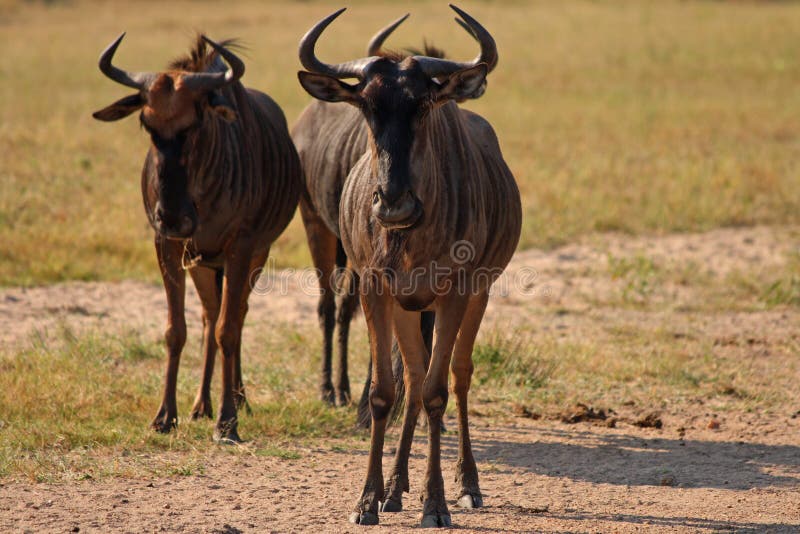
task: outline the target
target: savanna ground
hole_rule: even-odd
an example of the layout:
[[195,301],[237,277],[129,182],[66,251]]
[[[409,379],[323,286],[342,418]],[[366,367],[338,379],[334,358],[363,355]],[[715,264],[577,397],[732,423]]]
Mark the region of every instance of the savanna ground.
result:
[[[497,38],[502,60],[483,98],[467,105],[491,119],[522,190],[525,216],[521,247],[494,297],[478,344],[472,402],[473,437],[488,508],[453,514],[456,526],[477,531],[795,531],[800,528],[800,64],[800,5],[786,2],[574,2],[463,3]],[[121,30],[129,31],[117,61],[130,69],[154,70],[187,47],[195,28],[215,37],[240,36],[249,47],[245,83],[268,91],[283,107],[291,123],[308,100],[296,82],[296,41],[313,22],[340,5],[328,3],[117,3],[0,2],[0,286],[0,530],[63,531],[358,531],[344,522],[364,475],[368,435],[353,428],[354,409],[329,409],[316,400],[316,371],[320,347],[308,272],[279,270],[309,265],[301,224],[296,219],[273,251],[272,289],[253,296],[244,337],[244,373],[253,413],[241,420],[242,447],[216,447],[210,440],[212,423],[186,419],[199,377],[199,303],[189,289],[189,338],[179,380],[180,427],[169,437],[147,431],[162,388],[164,305],[148,229],[140,205],[138,175],[147,140],[133,119],[111,125],[92,122],[90,112],[128,93],[96,72],[96,55]],[[424,35],[459,59],[474,56],[474,44],[453,21],[444,3],[353,3],[320,44],[320,57],[337,61],[360,54],[373,31],[406,10],[413,14],[390,41],[391,46],[418,45]],[[424,431],[420,431],[411,464],[412,490],[400,515],[383,514],[381,531],[415,526],[424,462]],[[359,316],[352,341],[352,382],[358,390],[367,364],[366,332]],[[451,481],[457,441],[455,420],[447,420],[445,479]]]

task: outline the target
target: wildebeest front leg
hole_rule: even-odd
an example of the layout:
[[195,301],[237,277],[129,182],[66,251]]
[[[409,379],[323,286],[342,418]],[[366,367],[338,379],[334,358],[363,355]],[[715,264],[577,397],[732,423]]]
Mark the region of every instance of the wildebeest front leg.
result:
[[240,348],[242,328],[241,304],[249,292],[249,279],[252,255],[252,246],[251,241],[239,238],[231,246],[226,255],[220,315],[216,329],[216,339],[223,356],[222,375],[222,396],[220,411],[214,433],[214,441],[231,442],[239,442],[237,411],[235,400],[236,376],[236,359]]
[[402,430],[393,468],[385,487],[385,497],[381,507],[381,512],[402,512],[402,494],[409,491],[408,468],[408,461],[418,416],[422,406],[422,387],[426,370],[425,362],[429,357],[424,338],[420,328],[420,312],[407,312],[398,306],[394,309],[394,330],[403,359],[403,376],[405,384],[405,409]]
[[158,412],[151,424],[152,428],[161,433],[168,433],[177,423],[176,383],[181,352],[186,340],[186,328],[184,310],[185,286],[185,273],[181,266],[181,260],[183,249],[182,243],[157,236],[155,240],[155,246],[167,298],[168,312],[165,338],[168,357],[165,378],[163,398]]
[[450,295],[442,296],[437,303],[433,352],[422,392],[423,403],[428,417],[429,446],[424,490],[422,495],[423,507],[421,527],[444,527],[451,526],[451,519],[445,499],[441,466],[440,447],[441,423],[448,399],[448,373],[454,344],[467,304],[468,297],[455,293]]
[[222,271],[198,266],[193,268],[189,271],[195,285],[203,307],[203,353],[204,361],[201,382],[191,412],[192,419],[207,418],[213,418],[212,404],[210,396],[210,386],[214,369],[217,346],[215,330],[220,308],[220,304],[222,280]]
[[372,418],[371,425],[371,441],[366,480],[362,492],[350,517],[352,523],[367,525],[378,524],[378,506],[383,497],[382,453],[387,419],[394,400],[394,391],[391,366],[392,318],[393,299],[385,288],[378,292],[373,280],[362,292],[361,301],[368,327],[372,361],[373,375],[369,399]]
[[456,481],[461,486],[457,504],[464,508],[477,508],[483,505],[481,492],[479,487],[477,467],[472,453],[468,423],[468,395],[473,371],[472,352],[474,344],[488,301],[488,292],[471,298],[462,322],[455,345],[451,370],[453,381],[453,390],[455,394],[458,413],[459,437],[459,454],[456,467]]

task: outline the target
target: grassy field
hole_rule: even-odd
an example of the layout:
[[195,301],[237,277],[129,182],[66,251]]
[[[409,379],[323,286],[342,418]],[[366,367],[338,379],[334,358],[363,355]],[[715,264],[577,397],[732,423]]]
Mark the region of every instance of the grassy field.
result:
[[[26,349],[5,352],[0,348],[0,408],[0,478],[36,481],[70,480],[116,476],[162,476],[199,474],[205,453],[227,451],[233,454],[295,458],[303,444],[320,443],[320,438],[345,438],[349,447],[367,448],[369,432],[354,429],[355,407],[335,410],[316,400],[316,362],[320,349],[320,337],[316,328],[279,327],[267,330],[248,329],[246,377],[253,414],[242,416],[241,427],[249,442],[231,449],[215,446],[211,440],[212,421],[192,422],[187,417],[199,378],[199,340],[195,338],[187,345],[178,386],[180,418],[179,429],[168,436],[158,435],[147,428],[162,387],[163,350],[161,340],[132,331],[76,333],[65,327],[56,336],[34,338]],[[522,336],[495,334],[477,348],[476,362],[482,367],[475,379],[486,392],[484,399],[500,401],[492,411],[499,411],[511,403],[527,402],[550,375],[552,365],[530,349]],[[353,342],[354,391],[357,396],[366,366],[366,335],[360,324]]]
[[[589,232],[611,230],[639,233],[698,230],[730,225],[797,223],[800,219],[800,100],[797,43],[800,38],[800,4],[780,2],[541,2],[463,3],[497,38],[501,59],[484,98],[467,105],[491,119],[522,190],[525,214],[521,247],[557,245]],[[311,24],[340,5],[328,2],[235,2],[221,8],[212,2],[122,3],[0,1],[0,82],[0,285],[32,285],[72,279],[156,278],[154,255],[140,200],[139,173],[148,140],[133,118],[112,125],[93,121],[91,112],[126,94],[126,89],[104,78],[96,69],[96,58],[105,45],[124,29],[129,33],[118,54],[118,63],[132,69],[155,70],[186,49],[197,28],[216,38],[239,36],[248,44],[246,83],[272,94],[292,123],[309,99],[296,82],[298,39]],[[319,46],[322,58],[340,61],[361,54],[371,33],[406,9],[393,2],[349,2],[350,7]],[[425,36],[457,58],[473,57],[476,45],[455,23],[443,2],[412,2],[412,18],[393,36],[389,46],[419,45]],[[302,225],[296,219],[273,251],[279,265],[308,265]]]
[[[484,98],[466,105],[491,119],[522,190],[525,214],[521,248],[550,248],[606,231],[649,236],[733,226],[768,225],[796,244],[800,219],[800,4],[787,2],[475,1],[459,4],[486,25],[498,42],[501,59]],[[115,60],[131,70],[156,70],[187,49],[197,29],[215,38],[241,37],[247,46],[245,83],[273,95],[292,123],[310,99],[297,85],[297,41],[312,23],[341,5],[337,2],[212,2],[0,2],[0,270],[0,286],[34,286],[69,280],[158,280],[155,257],[141,204],[139,174],[148,140],[133,117],[115,124],[96,123],[90,113],[129,93],[97,72],[96,56],[121,30],[129,32]],[[576,402],[666,410],[702,404],[715,413],[785,412],[797,398],[797,335],[780,326],[800,307],[800,257],[795,249],[779,262],[715,273],[713,263],[667,262],[646,252],[608,251],[600,263],[563,277],[588,278],[601,289],[570,303],[528,301],[506,317],[525,315],[526,326],[487,327],[476,350],[474,413],[503,419],[520,409],[552,418]],[[354,409],[330,410],[316,400],[316,374],[320,337],[311,319],[301,329],[280,323],[245,331],[245,373],[254,413],[242,420],[241,431],[253,441],[236,448],[216,448],[210,441],[212,422],[182,422],[177,432],[165,438],[147,430],[161,390],[163,351],[160,334],[131,331],[62,331],[36,338],[22,347],[0,347],[0,478],[41,481],[130,476],[201,474],[207,452],[296,458],[303,443],[366,448],[367,435],[353,430]],[[408,9],[413,15],[396,33],[389,46],[420,45],[424,36],[456,58],[474,57],[476,44],[455,24],[444,2],[353,2],[320,45],[319,56],[334,61],[361,55],[372,32]],[[310,264],[302,226],[297,218],[272,250],[279,267]],[[179,382],[180,416],[187,414],[199,376],[197,334],[187,344]],[[358,318],[352,341],[352,389],[359,390],[367,355],[363,321]],[[770,330],[762,336],[739,332],[739,320]],[[568,335],[542,327],[563,320]]]

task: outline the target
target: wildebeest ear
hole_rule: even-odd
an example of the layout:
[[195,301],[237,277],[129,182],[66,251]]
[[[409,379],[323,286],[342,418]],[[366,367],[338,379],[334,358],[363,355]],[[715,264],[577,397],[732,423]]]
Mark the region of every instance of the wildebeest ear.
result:
[[141,94],[137,93],[125,97],[105,108],[101,110],[94,112],[92,116],[97,120],[106,121],[115,121],[123,118],[140,109],[145,104]]
[[488,72],[488,68],[485,63],[481,63],[475,66],[463,69],[456,72],[449,76],[445,82],[435,91],[434,98],[437,101],[452,99],[460,101],[481,96],[485,83]]
[[335,78],[330,76],[301,71],[298,74],[298,79],[305,90],[313,97],[328,102],[347,102],[353,104],[359,100],[359,93],[356,87],[343,82]]
[[222,95],[215,92],[209,93],[209,106],[219,115],[228,122],[232,122],[236,120],[236,113],[229,101]]

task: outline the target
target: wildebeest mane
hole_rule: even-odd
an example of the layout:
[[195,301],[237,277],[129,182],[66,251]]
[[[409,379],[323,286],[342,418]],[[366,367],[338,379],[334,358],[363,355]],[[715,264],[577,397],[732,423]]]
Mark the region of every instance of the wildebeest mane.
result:
[[430,43],[424,41],[422,49],[411,47],[406,48],[402,50],[390,50],[382,49],[379,54],[380,56],[396,62],[400,62],[410,56],[421,55],[435,58],[444,59],[446,58],[446,53],[441,49],[436,47]]
[[[171,61],[168,66],[171,69],[192,72],[205,72],[211,69],[212,66],[217,67],[215,63],[224,67],[217,54],[202,38],[199,32],[196,37],[195,42],[188,54],[180,56]],[[241,51],[245,49],[239,39],[232,38],[219,41],[220,45],[233,51]]]

